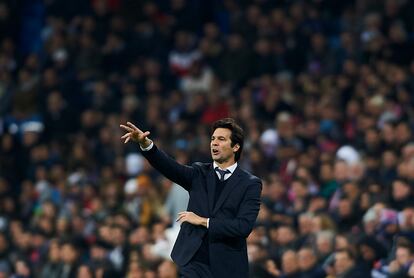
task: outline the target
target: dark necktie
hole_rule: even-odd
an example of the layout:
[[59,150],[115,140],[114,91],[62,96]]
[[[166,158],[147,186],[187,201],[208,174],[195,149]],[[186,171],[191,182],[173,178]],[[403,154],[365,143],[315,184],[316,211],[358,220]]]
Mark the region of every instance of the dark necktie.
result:
[[224,170],[222,170],[217,167],[214,169],[219,173],[220,177],[220,181],[224,181],[225,174],[229,174],[231,173],[228,169]]

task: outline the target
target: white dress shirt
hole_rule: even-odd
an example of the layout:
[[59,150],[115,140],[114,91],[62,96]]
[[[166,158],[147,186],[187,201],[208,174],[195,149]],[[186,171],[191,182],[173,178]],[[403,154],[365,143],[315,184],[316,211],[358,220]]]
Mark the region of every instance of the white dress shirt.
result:
[[[218,166],[218,164],[214,161],[213,163],[213,167],[214,169],[219,168],[221,170],[226,171],[226,170],[230,171],[230,173],[226,173],[224,176],[224,180],[227,180],[233,173],[237,167],[237,162],[230,166],[230,167],[223,169],[222,168]],[[218,177],[220,178],[220,173],[219,175],[218,171],[215,171]]]

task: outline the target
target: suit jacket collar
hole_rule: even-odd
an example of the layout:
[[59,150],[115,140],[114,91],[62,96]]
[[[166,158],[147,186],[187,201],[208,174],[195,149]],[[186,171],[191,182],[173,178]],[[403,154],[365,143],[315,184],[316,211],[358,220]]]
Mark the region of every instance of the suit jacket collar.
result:
[[210,166],[210,168],[208,172],[207,173],[207,190],[208,200],[209,212],[211,213],[213,210],[214,203],[215,189],[215,171],[211,163]]

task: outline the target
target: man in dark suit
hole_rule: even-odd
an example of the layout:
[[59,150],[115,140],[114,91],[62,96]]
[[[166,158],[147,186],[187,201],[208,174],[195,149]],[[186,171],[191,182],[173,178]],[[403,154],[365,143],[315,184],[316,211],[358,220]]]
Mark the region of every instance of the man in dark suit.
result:
[[148,137],[149,131],[143,132],[130,122],[121,126],[127,133],[122,137],[126,143],[130,140],[137,142],[140,146],[142,153],[151,164],[155,168],[168,178],[180,185],[189,192],[190,197],[187,211],[179,213],[177,221],[181,222],[181,229],[171,255],[173,260],[179,267],[180,277],[192,277],[236,278],[248,277],[248,265],[246,240],[254,225],[259,209],[262,184],[260,179],[240,168],[238,164],[243,147],[244,135],[242,130],[233,119],[227,118],[218,121],[213,124],[210,148],[213,163],[195,163],[190,166],[181,165],[158,149]]

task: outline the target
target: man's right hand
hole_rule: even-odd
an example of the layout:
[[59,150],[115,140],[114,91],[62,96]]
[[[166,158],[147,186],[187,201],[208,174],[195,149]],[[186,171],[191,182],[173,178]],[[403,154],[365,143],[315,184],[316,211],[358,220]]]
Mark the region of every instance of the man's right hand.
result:
[[144,132],[140,130],[140,129],[130,122],[126,122],[128,123],[125,125],[121,124],[120,127],[124,129],[127,133],[120,138],[125,139],[124,143],[126,144],[127,142],[131,140],[138,143],[143,149],[147,148],[152,142],[147,136],[151,133],[148,131]]

